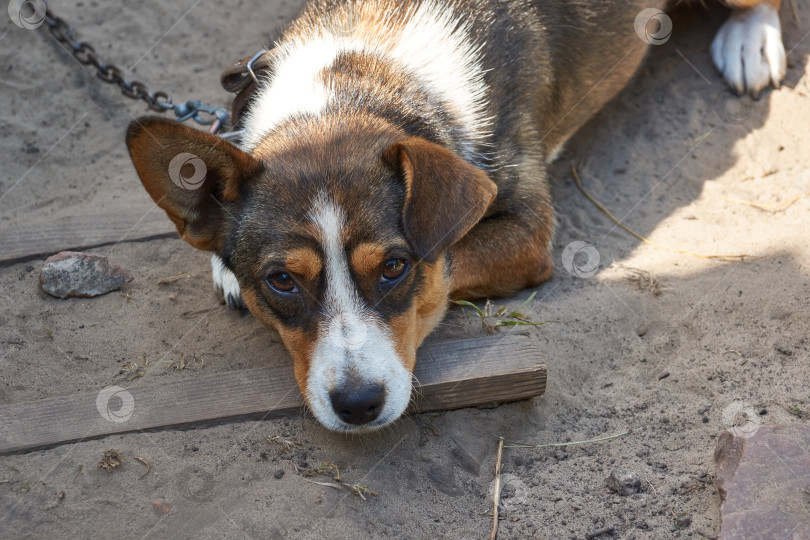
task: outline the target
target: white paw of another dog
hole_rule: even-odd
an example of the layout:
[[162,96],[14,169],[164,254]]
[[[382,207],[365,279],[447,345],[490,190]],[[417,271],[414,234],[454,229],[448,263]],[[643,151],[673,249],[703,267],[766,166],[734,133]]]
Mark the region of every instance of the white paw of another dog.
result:
[[780,22],[777,10],[767,4],[761,4],[751,8],[734,11],[718,32],[711,45],[711,57],[729,85],[740,94],[746,91],[755,98],[771,83],[778,88],[786,73],[786,56],[782,39]]
[[214,254],[211,259],[213,284],[216,294],[224,299],[228,306],[232,309],[240,309],[245,307],[242,299],[240,287],[236,278],[232,271],[227,268],[221,258]]

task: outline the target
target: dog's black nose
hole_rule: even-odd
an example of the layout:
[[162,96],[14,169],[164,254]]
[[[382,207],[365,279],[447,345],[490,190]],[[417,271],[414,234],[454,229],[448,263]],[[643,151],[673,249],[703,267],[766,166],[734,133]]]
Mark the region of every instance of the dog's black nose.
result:
[[379,384],[372,384],[357,388],[348,388],[335,390],[329,393],[333,409],[340,419],[349,424],[360,425],[370,423],[378,417],[383,408],[385,397],[385,388]]

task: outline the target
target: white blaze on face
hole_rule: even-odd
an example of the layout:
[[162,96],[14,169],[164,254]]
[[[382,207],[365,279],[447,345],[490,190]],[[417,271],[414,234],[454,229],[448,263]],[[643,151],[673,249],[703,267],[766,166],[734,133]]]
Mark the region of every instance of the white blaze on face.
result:
[[309,369],[306,399],[313,413],[320,422],[328,428],[338,430],[348,430],[358,428],[340,420],[332,408],[329,393],[345,384],[349,375],[365,384],[382,384],[385,389],[385,404],[378,418],[365,427],[378,427],[396,420],[404,411],[410,399],[411,376],[398,355],[390,333],[383,322],[363,303],[351,278],[346,250],[342,239],[345,223],[345,212],[322,192],[313,202],[310,217],[318,232],[325,259],[326,290],[322,310],[322,316]]

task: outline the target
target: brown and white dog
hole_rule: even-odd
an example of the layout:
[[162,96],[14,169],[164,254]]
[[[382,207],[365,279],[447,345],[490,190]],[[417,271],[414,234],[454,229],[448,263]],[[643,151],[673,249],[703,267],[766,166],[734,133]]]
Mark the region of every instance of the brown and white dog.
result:
[[[308,4],[275,45],[272,62],[248,105],[243,120],[244,136],[238,147],[215,136],[166,120],[146,117],[131,124],[126,142],[145,189],[174,222],[182,238],[197,248],[212,252],[214,286],[234,305],[244,305],[266,325],[278,331],[293,358],[296,380],[310,409],[324,426],[341,431],[381,427],[398,419],[409,403],[417,348],[444,316],[449,298],[503,297],[544,282],[553,275],[550,245],[554,222],[545,166],[579,127],[624,87],[642,61],[650,40],[640,39],[637,17],[643,9],[665,9],[667,2],[655,0],[534,0],[316,0]],[[715,63],[733,88],[755,94],[784,78],[785,64],[776,0],[728,0],[736,9],[710,48]]]

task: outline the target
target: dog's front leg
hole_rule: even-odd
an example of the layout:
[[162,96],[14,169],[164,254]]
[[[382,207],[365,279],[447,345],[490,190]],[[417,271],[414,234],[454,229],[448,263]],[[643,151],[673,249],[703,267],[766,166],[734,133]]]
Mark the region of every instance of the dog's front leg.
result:
[[232,271],[226,267],[221,257],[217,255],[213,255],[211,259],[212,273],[212,277],[215,293],[224,300],[231,309],[240,309],[244,307],[240,287],[236,278]]
[[451,248],[452,266],[452,286],[451,299],[467,299],[508,296],[524,288],[534,287],[550,279],[552,275],[552,262],[549,245],[552,233],[552,216],[550,204],[538,204],[535,209],[524,214],[502,214],[482,220],[470,232]]

